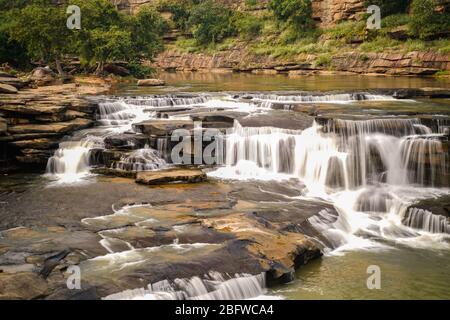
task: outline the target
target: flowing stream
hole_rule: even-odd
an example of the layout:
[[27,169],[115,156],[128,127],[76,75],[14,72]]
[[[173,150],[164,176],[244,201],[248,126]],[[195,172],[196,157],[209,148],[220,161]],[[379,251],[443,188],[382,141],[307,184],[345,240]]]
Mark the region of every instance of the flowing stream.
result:
[[[450,248],[450,220],[427,210],[409,207],[419,200],[433,198],[448,194],[450,165],[446,124],[436,120],[432,125],[415,116],[375,116],[354,118],[334,116],[329,117],[316,117],[310,127],[305,129],[286,129],[269,126],[245,126],[237,119],[225,138],[225,165],[215,168],[209,173],[209,177],[235,183],[242,181],[273,181],[298,180],[299,194],[295,199],[314,199],[332,204],[339,212],[337,219],[324,210],[308,221],[324,238],[318,240],[326,247],[323,265],[336,260],[345,267],[346,260],[353,269],[356,256],[361,256],[369,262],[385,255],[389,261],[396,252],[405,252],[405,261],[414,261],[417,249],[427,254],[448,257]],[[275,104],[331,104],[331,108],[354,109],[355,104],[363,103],[412,105],[414,101],[398,101],[392,97],[362,92],[345,94],[287,94],[283,93],[231,94],[166,95],[133,97],[110,97],[99,105],[98,126],[78,133],[64,142],[48,162],[47,175],[57,182],[72,183],[90,178],[90,170],[94,164],[92,157],[94,150],[105,150],[105,139],[113,135],[134,132],[133,124],[148,120],[156,120],[158,110],[169,108],[220,108],[227,111],[246,112],[250,118],[256,115],[267,114]],[[237,275],[231,278],[212,273],[205,278],[182,279],[151,285],[147,288],[121,293],[107,298],[134,299],[216,299],[251,298],[267,294],[263,276]],[[130,171],[158,170],[169,165],[163,154],[168,145],[158,140],[158,151],[147,146],[133,151],[116,162],[113,168]],[[327,285],[318,281],[305,284],[299,280],[287,287],[272,291],[274,296],[308,298],[305,287],[310,286],[311,297],[349,298],[347,287],[343,292],[327,295],[319,292]],[[333,269],[332,275],[337,276],[335,268],[322,268],[314,264],[303,272],[316,274],[316,279],[327,279],[327,270]],[[187,118],[185,113],[168,117],[175,120]],[[304,273],[299,273],[298,278],[303,279]]]

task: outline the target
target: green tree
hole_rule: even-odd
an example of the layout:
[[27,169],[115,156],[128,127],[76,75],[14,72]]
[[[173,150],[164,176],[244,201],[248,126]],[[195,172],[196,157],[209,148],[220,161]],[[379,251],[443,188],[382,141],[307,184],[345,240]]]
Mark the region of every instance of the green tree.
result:
[[46,1],[40,1],[24,7],[20,9],[15,9],[9,14],[14,14],[14,18],[10,20],[7,29],[11,40],[23,45],[26,49],[29,56],[33,58],[48,61],[54,60],[58,73],[62,75],[64,73],[61,64],[61,58],[62,54],[66,53],[71,46],[70,30],[66,28],[66,16],[64,8],[50,5],[45,5]]
[[448,35],[450,28],[450,12],[436,12],[436,8],[440,2],[436,0],[413,0],[412,5],[412,14],[410,28],[413,35],[423,40],[437,38],[441,36]]
[[152,58],[156,53],[162,49],[162,43],[161,36],[164,30],[164,22],[160,15],[151,8],[145,7],[139,11],[136,16],[128,16],[119,12],[109,0],[73,0],[69,3],[80,6],[82,14],[82,29],[74,31],[77,50],[83,62],[89,66],[96,66],[96,73],[101,75],[105,63],[116,60],[133,61],[140,58]]
[[223,39],[236,33],[236,29],[233,23],[233,15],[231,10],[223,5],[218,4],[211,0],[208,0],[193,7],[191,13],[188,24],[191,26],[194,37],[199,44],[205,45],[222,41]]
[[292,25],[298,29],[298,30],[305,31],[314,27],[312,16],[312,7],[311,0],[270,0],[269,4],[269,8],[274,14],[276,18],[280,21],[286,22]]

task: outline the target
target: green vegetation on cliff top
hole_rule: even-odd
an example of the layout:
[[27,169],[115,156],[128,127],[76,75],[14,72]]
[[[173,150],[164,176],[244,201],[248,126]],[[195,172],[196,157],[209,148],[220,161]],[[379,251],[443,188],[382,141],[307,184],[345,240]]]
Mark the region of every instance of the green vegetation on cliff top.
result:
[[364,16],[358,21],[345,21],[328,28],[321,28],[313,21],[311,0],[270,0],[267,8],[262,10],[256,0],[246,0],[244,8],[234,10],[217,0],[160,0],[148,6],[142,6],[136,15],[131,16],[118,11],[110,0],[66,0],[67,4],[76,4],[82,8],[82,30],[70,30],[66,28],[66,6],[52,4],[53,0],[0,0],[0,63],[7,62],[22,68],[31,61],[53,63],[60,72],[60,61],[65,55],[79,56],[85,70],[101,72],[106,63],[116,61],[127,61],[136,75],[145,76],[146,71],[139,67],[142,60],[150,60],[163,49],[162,35],[170,29],[176,29],[181,33],[176,42],[168,45],[169,49],[187,52],[201,52],[212,53],[242,46],[256,55],[269,55],[278,59],[288,59],[303,54],[316,56],[316,65],[329,66],[333,55],[348,51],[357,51],[363,54],[373,52],[391,52],[432,51],[444,54],[450,53],[450,12],[436,9],[441,0],[368,0],[365,5],[376,4],[381,7],[383,19],[381,30],[367,30]]

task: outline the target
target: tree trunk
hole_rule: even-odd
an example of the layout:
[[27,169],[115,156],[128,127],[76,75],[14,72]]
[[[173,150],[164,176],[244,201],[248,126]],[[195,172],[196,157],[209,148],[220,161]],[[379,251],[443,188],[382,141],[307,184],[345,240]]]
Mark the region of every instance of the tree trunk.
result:
[[100,62],[98,62],[97,68],[95,72],[96,75],[98,76],[102,75],[102,74],[104,70],[104,62],[102,61]]
[[61,62],[59,57],[55,59],[56,68],[59,75],[61,76],[65,76],[65,73],[62,67]]

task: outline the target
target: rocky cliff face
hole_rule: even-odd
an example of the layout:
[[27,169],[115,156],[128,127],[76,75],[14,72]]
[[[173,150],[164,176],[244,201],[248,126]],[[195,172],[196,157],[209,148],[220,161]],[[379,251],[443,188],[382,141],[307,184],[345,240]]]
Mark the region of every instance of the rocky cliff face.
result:
[[261,56],[252,54],[243,47],[220,52],[215,55],[182,53],[171,51],[164,52],[156,59],[154,66],[160,69],[171,71],[205,71],[212,70],[249,72],[256,73],[282,73],[293,75],[311,74],[325,72],[330,69],[341,72],[348,72],[360,74],[367,73],[394,75],[432,75],[440,71],[450,71],[450,55],[444,55],[428,52],[429,53],[413,52],[405,54],[399,53],[376,53],[362,54],[355,52],[343,53],[331,58],[330,67],[323,67],[315,64],[316,56],[304,54],[287,61],[279,61],[269,56]]
[[318,21],[321,26],[324,27],[330,26],[344,20],[359,20],[366,11],[364,0],[312,0],[313,12],[313,16],[316,21]]

